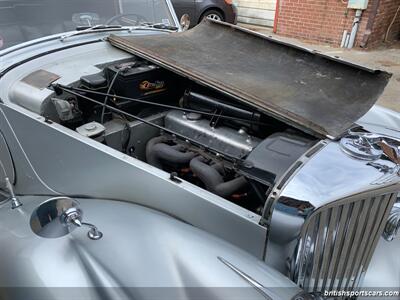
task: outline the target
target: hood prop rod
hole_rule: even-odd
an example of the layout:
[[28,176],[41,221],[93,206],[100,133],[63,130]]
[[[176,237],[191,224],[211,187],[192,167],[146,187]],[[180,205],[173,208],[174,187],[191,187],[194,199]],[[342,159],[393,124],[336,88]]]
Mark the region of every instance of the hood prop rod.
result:
[[[217,154],[221,155],[232,162],[237,163],[237,162],[242,163],[243,158],[234,157],[226,153],[219,151],[217,151],[209,147],[207,147],[188,137],[172,130],[157,124],[153,123],[142,118],[129,113],[117,108],[113,107],[109,105],[105,105],[105,107],[112,111],[116,113],[125,115],[143,123],[161,130],[170,134],[181,138],[188,142],[201,148]],[[50,86],[52,86],[56,94],[60,95],[63,91],[70,94],[81,98],[93,103],[103,106],[105,104],[101,102],[79,93],[58,84],[54,84]]]
[[[133,98],[116,95],[95,91],[79,88],[73,87],[69,87],[64,85],[58,84],[57,86],[65,91],[73,91],[81,93],[90,93],[96,95],[124,100],[148,105],[177,110],[190,113],[196,113],[201,114],[206,116],[215,117],[215,112],[205,112],[198,110],[187,108],[180,107],[159,103]],[[254,125],[271,127],[274,125],[261,122],[255,121],[224,115],[218,115],[218,119],[223,119],[242,122],[248,123]]]

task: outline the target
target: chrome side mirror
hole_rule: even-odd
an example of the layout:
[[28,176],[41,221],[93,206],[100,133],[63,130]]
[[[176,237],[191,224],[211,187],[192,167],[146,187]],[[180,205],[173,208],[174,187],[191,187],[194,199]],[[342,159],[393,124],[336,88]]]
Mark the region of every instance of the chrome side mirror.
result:
[[89,223],[82,222],[83,214],[82,210],[79,208],[79,204],[76,200],[66,197],[56,197],[45,202],[35,209],[31,216],[30,225],[33,232],[39,236],[46,238],[56,238],[64,236],[70,233],[78,227],[87,226],[91,228],[88,233],[88,237],[93,240],[98,240],[104,235],[97,228],[97,227]]
[[183,31],[185,31],[189,29],[190,25],[190,18],[188,14],[184,14],[184,16],[183,14],[180,20],[180,24],[182,28]]

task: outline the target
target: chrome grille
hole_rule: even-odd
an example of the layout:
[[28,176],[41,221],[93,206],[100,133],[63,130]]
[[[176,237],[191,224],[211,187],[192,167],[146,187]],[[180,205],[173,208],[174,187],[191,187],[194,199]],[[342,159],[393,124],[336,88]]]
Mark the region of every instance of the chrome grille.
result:
[[332,290],[345,290],[357,288],[367,268],[380,237],[384,229],[388,215],[397,197],[397,193],[388,193],[369,197],[357,196],[336,201],[315,211],[306,221],[303,227],[297,247],[291,271],[292,279],[300,286],[306,290],[320,292]]

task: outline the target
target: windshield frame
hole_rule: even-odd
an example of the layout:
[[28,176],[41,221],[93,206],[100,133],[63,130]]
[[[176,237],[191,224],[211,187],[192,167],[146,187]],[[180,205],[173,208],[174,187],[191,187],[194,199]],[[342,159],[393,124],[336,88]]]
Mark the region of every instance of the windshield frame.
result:
[[178,18],[174,8],[172,4],[171,0],[163,0],[166,1],[168,7],[172,17],[175,23],[174,25],[178,28],[178,31],[182,31],[182,26],[181,28],[180,20]]
[[[36,38],[24,41],[0,50],[0,58],[10,53],[24,48],[42,43],[51,41],[59,39],[64,36],[69,35],[73,36],[78,35],[94,33],[107,32],[114,32],[118,31],[131,33],[136,30],[141,30],[162,31],[171,32],[171,30],[163,29],[154,29],[147,25],[135,25],[129,26],[121,26],[120,30],[113,28],[104,28],[100,30],[95,30],[82,33],[82,30],[77,29],[75,30],[67,30],[62,32],[46,35]],[[166,12],[168,11],[172,22],[171,26],[176,27],[178,32],[182,31],[181,25],[178,19],[172,4],[171,0],[163,0],[166,5]],[[126,30],[130,28],[132,30]],[[102,23],[98,25],[103,25]],[[120,4],[121,5],[120,1],[118,1]]]

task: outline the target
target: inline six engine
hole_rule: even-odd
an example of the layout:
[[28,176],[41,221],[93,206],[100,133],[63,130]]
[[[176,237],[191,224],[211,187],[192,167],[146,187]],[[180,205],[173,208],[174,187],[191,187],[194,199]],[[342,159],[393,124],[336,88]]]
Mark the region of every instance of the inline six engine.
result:
[[[96,65],[98,72],[81,76],[79,80],[64,85],[58,84],[44,90],[42,95],[30,92],[30,97],[16,97],[15,101],[24,106],[87,137],[92,138],[98,141],[190,182],[248,209],[261,214],[267,194],[289,167],[315,143],[315,139],[250,107],[240,103],[216,91],[179,76],[145,60],[135,57]],[[54,74],[42,69],[39,74],[44,80],[54,78]],[[22,80],[21,85],[29,81],[29,77]],[[18,85],[18,91],[24,90]]]

